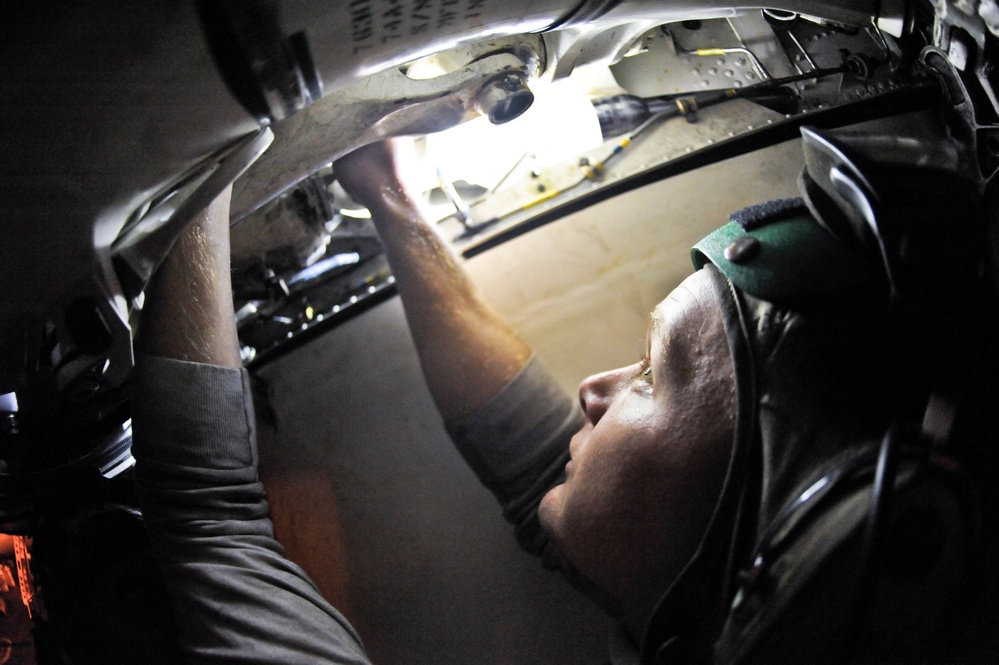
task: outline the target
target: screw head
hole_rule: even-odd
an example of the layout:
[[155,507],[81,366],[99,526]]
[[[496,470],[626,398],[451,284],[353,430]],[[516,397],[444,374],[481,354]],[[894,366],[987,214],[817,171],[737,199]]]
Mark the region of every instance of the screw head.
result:
[[751,236],[745,236],[735,240],[729,245],[725,249],[723,254],[725,259],[733,263],[740,264],[745,263],[750,261],[758,255],[761,248],[760,241]]

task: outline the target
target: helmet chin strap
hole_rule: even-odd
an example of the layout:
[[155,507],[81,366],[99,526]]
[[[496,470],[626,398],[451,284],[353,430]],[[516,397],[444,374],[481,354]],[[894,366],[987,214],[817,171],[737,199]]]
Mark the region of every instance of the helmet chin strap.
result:
[[[759,474],[750,470],[759,465],[754,458],[756,430],[755,416],[756,390],[753,370],[735,373],[737,413],[734,438],[723,486],[708,526],[694,555],[657,605],[642,640],[642,663],[711,663],[713,644],[724,622],[734,585],[732,562],[741,558],[751,545],[758,489]],[[753,368],[754,360],[739,294],[728,279],[710,263],[703,268],[709,273],[720,304],[733,362],[737,368]]]

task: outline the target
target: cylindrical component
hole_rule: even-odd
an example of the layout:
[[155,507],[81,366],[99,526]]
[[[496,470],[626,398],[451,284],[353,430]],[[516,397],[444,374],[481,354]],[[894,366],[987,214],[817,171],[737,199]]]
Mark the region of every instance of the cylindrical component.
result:
[[487,83],[475,99],[475,109],[487,117],[492,124],[502,124],[520,116],[533,104],[534,96],[526,84],[523,77],[518,74],[506,74]]
[[623,94],[592,100],[592,104],[600,125],[601,132],[604,140],[630,132],[654,114],[661,112],[673,105],[672,99],[665,97],[642,98],[634,95]]
[[765,86],[757,88],[749,88],[739,91],[737,96],[751,101],[781,114],[789,114],[797,112],[800,99],[798,95],[793,89],[783,86]]
[[744,89],[719,90],[682,95],[669,95],[645,98],[626,94],[591,100],[604,140],[630,132],[654,115],[671,109],[690,118],[697,109],[736,97],[747,99],[783,114],[790,113],[797,109],[798,96],[792,89],[781,86],[763,85]]

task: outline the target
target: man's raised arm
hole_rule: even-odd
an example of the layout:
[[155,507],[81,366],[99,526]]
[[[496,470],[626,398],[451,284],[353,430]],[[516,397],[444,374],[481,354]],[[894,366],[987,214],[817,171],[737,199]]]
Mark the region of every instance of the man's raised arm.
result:
[[238,341],[234,322],[233,303],[229,270],[229,198],[231,190],[227,188],[184,232],[158,269],[146,290],[146,302],[141,321],[141,334],[136,341],[137,352],[148,355],[236,368],[241,367]]
[[444,420],[451,421],[466,415],[484,404],[495,395],[523,368],[532,351],[486,302],[461,265],[461,260],[426,217],[415,194],[406,188],[403,171],[411,166],[406,162],[405,143],[395,140],[363,147],[336,163],[337,177],[350,194],[370,209],[393,271],[430,392]]
[[140,330],[132,402],[137,485],[143,513],[178,626],[181,649],[191,663],[335,663],[360,665],[368,662],[356,633],[339,613],[325,601],[303,571],[285,558],[283,549],[275,540],[262,485],[258,480],[254,417],[247,373],[240,366],[229,275],[229,191],[225,192],[187,228],[149,286]]
[[496,495],[522,546],[533,554],[549,555],[548,541],[537,520],[537,506],[545,491],[561,479],[568,456],[569,439],[582,426],[582,414],[575,400],[565,394],[525,343],[488,304],[462,267],[462,261],[421,208],[417,194],[404,186],[404,172],[411,168],[399,142],[366,146],[334,164],[338,179],[351,195],[369,208],[389,259],[427,384],[453,442],[483,483]]

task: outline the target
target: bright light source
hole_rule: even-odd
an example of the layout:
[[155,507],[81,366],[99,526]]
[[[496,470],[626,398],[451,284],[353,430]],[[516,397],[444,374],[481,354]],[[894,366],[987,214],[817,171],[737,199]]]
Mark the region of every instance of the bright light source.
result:
[[431,168],[436,167],[451,181],[461,180],[491,189],[526,155],[532,156],[529,167],[549,166],[571,160],[584,152],[600,145],[602,140],[598,121],[589,100],[594,97],[620,93],[621,90],[606,67],[582,67],[569,78],[552,83],[534,85],[535,104],[521,116],[503,125],[491,125],[486,117],[477,118],[445,131],[428,136],[426,155]]

